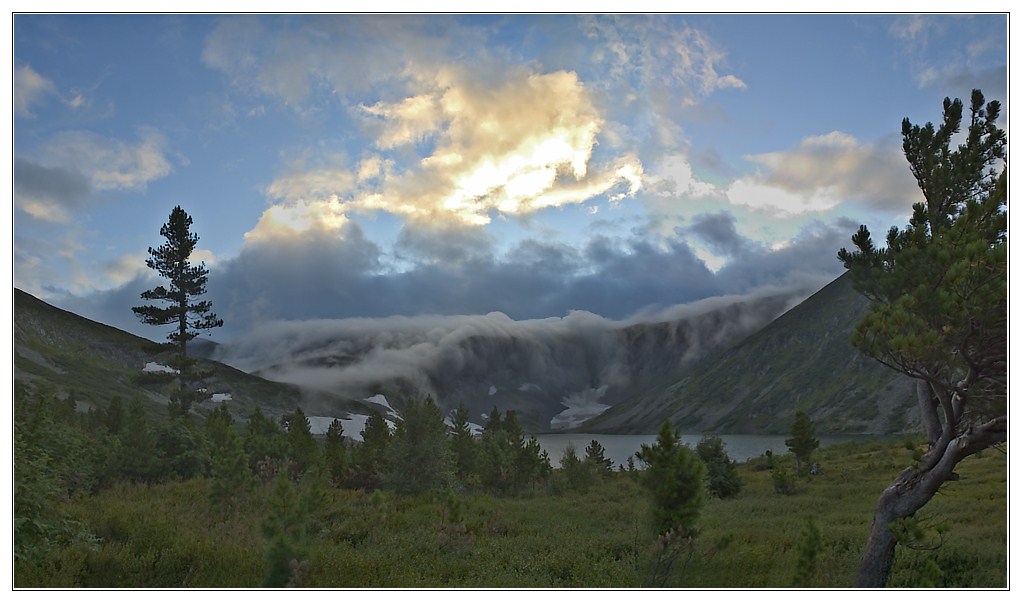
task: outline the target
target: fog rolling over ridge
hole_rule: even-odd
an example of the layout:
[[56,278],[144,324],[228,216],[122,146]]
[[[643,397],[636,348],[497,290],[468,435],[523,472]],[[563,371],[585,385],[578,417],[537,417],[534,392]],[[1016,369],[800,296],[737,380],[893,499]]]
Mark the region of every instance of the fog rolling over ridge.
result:
[[[360,399],[383,393],[400,412],[403,397],[430,394],[445,411],[464,403],[472,421],[483,421],[488,411],[515,409],[526,429],[537,431],[570,429],[638,391],[668,380],[709,352],[734,343],[762,327],[811,294],[815,287],[793,289],[769,288],[748,295],[712,298],[622,320],[612,320],[584,311],[572,311],[566,317],[516,321],[503,314],[284,321],[264,323],[242,338],[217,348],[215,359],[270,379]],[[316,409],[317,413],[329,414],[331,409]]]

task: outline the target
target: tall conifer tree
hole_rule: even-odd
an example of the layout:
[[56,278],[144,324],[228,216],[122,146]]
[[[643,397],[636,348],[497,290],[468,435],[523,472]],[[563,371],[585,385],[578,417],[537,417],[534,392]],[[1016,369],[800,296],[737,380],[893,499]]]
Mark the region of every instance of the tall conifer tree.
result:
[[194,361],[187,358],[187,343],[200,333],[224,325],[212,310],[212,301],[199,299],[205,294],[209,271],[202,262],[195,266],[190,259],[199,237],[191,232],[192,218],[178,205],[172,211],[167,222],[161,227],[160,234],[167,240],[157,248],[149,247],[146,264],[163,278],[169,280],[169,286],[160,285],[141,294],[142,299],[161,303],[132,307],[133,311],[143,323],[154,325],[175,325],[174,330],[168,334],[169,347],[173,352],[169,366],[177,372],[178,390],[172,398],[171,410],[186,416],[192,404],[197,398],[194,382],[205,376],[194,370]]

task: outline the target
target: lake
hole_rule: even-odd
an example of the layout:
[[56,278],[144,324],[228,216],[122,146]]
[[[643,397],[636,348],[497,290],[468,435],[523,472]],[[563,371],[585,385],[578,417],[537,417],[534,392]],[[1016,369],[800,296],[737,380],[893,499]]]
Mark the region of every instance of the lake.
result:
[[[596,440],[604,447],[606,457],[612,460],[615,470],[619,464],[626,466],[628,456],[634,456],[643,444],[651,444],[657,439],[657,434],[641,435],[597,434],[536,434],[536,438],[541,447],[547,452],[554,467],[559,467],[561,458],[566,447],[573,444],[580,459],[585,456],[585,450],[592,440]],[[721,434],[716,436],[720,437],[730,458],[738,462],[742,462],[761,455],[768,449],[777,454],[787,454],[788,449],[784,442],[790,436],[780,435]],[[845,441],[861,441],[872,437],[843,435],[845,436],[818,436],[822,447]],[[684,444],[694,448],[704,435],[684,434],[680,437]]]

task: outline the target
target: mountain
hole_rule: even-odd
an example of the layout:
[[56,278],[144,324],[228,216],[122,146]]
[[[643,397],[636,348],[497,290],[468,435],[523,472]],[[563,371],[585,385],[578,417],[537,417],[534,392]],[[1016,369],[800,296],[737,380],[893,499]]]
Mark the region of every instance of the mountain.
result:
[[[525,430],[624,433],[655,433],[666,417],[683,432],[788,434],[796,409],[806,410],[820,434],[897,433],[917,429],[913,382],[856,351],[849,343],[852,331],[868,307],[844,275],[809,297],[803,292],[709,300],[643,320],[613,321],[580,311],[555,319],[515,321],[497,312],[484,316],[328,320],[269,324],[243,339],[223,345],[201,340],[189,351],[214,371],[209,392],[231,397],[231,409],[241,418],[257,405],[273,416],[301,407],[309,416],[343,417],[347,413],[366,414],[371,408],[400,410],[407,399],[429,393],[445,411],[465,404],[474,423],[484,424],[492,409],[516,411]],[[168,402],[160,387],[140,383],[141,368],[158,360],[145,351],[149,341],[56,308],[16,289],[14,301],[14,373],[16,393],[44,385],[66,394],[72,391],[81,407],[104,405],[115,395],[125,400],[141,395],[156,413]]]
[[383,394],[399,411],[405,399],[429,393],[443,410],[465,405],[473,422],[483,424],[494,407],[503,413],[514,408],[525,430],[540,432],[575,430],[583,421],[646,390],[650,384],[670,382],[706,354],[735,343],[759,329],[806,297],[810,291],[789,292],[711,300],[666,311],[657,317],[617,322],[579,310],[561,318],[515,321],[500,313],[478,316],[404,317],[307,321],[267,324],[241,340],[217,347],[215,358],[270,380],[315,386],[359,400]]
[[[63,396],[72,395],[80,408],[105,407],[115,395],[125,401],[139,396],[153,413],[163,412],[168,401],[163,386],[144,383],[142,369],[152,362],[158,368],[161,359],[146,351],[150,341],[57,308],[15,288],[13,300],[13,375],[16,396],[40,389],[47,389]],[[270,415],[276,416],[300,406],[308,413],[349,410],[365,413],[369,405],[332,394],[306,390],[293,385],[277,383],[245,373],[227,365],[209,360],[200,360],[200,366],[213,372],[207,383],[211,399],[199,406],[199,410],[208,409],[221,400],[230,400],[230,410],[241,419],[257,406]]]
[[675,427],[690,433],[789,433],[796,410],[802,409],[810,415],[819,434],[859,433],[870,434],[896,433],[918,429],[913,381],[862,354],[849,343],[854,327],[867,311],[869,302],[852,289],[850,279],[846,273],[753,335],[731,347],[702,358],[669,383],[656,384],[582,425],[580,431],[605,432],[655,433],[664,419],[670,419]]

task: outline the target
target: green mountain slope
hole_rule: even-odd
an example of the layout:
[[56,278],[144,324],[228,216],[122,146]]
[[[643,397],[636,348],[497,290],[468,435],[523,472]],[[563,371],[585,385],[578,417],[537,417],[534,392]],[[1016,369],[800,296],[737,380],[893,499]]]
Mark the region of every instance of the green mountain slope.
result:
[[[41,388],[50,390],[61,396],[73,395],[80,408],[105,407],[115,395],[126,401],[139,396],[154,413],[163,412],[168,400],[165,386],[144,383],[142,370],[148,362],[161,362],[152,354],[145,351],[148,340],[54,307],[18,289],[14,289],[13,308],[13,374],[16,397]],[[272,416],[292,411],[299,405],[308,413],[367,412],[367,404],[326,393],[306,391],[296,386],[269,381],[211,360],[199,360],[200,366],[214,371],[208,382],[208,393],[230,394],[229,407],[236,416],[245,417],[256,405]],[[199,414],[213,407],[216,403],[209,401],[198,406]]]
[[913,381],[861,354],[849,343],[853,329],[868,307],[868,301],[853,290],[847,275],[843,275],[760,331],[731,348],[705,358],[687,370],[679,380],[651,388],[646,393],[619,404],[583,426],[583,431],[653,433],[666,418],[685,432],[746,433],[789,433],[795,412],[801,408],[812,417],[818,433],[848,433],[885,434],[916,429]]

